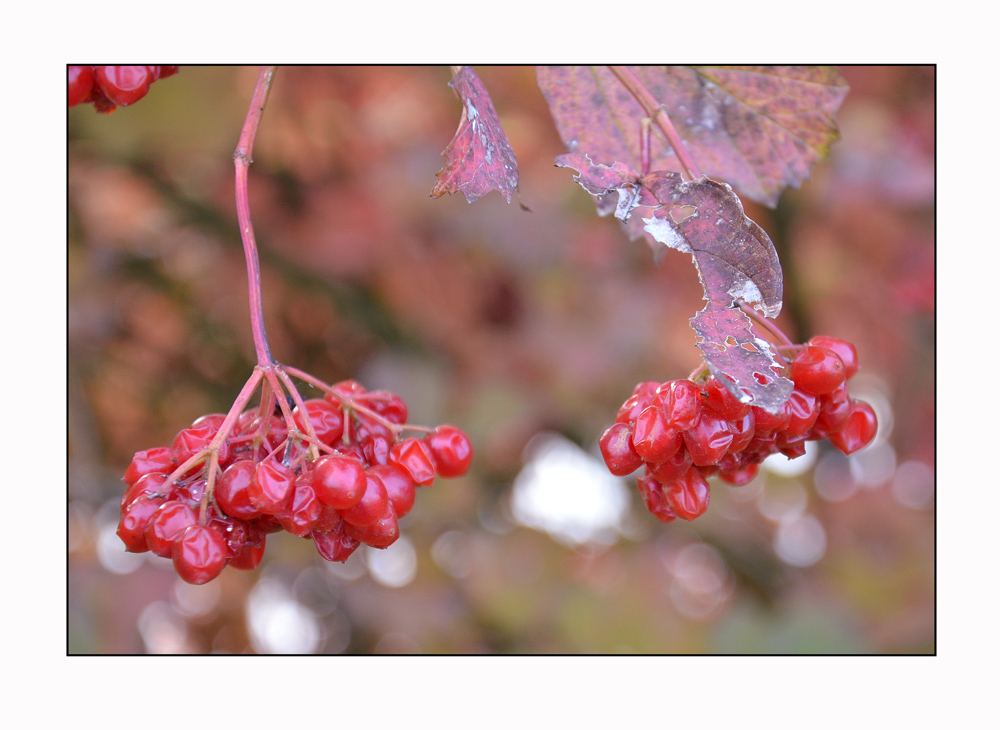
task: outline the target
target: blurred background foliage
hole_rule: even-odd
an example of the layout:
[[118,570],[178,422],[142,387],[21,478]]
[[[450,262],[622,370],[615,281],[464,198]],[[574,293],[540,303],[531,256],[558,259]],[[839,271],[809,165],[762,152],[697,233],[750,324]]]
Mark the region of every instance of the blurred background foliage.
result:
[[851,392],[876,406],[882,427],[876,443],[850,458],[821,443],[798,461],[771,461],[754,482],[740,489],[714,482],[710,512],[693,523],[660,524],[644,510],[632,480],[608,476],[595,444],[637,381],[682,378],[699,363],[688,320],[703,304],[690,258],[670,251],[658,268],[643,242],[629,242],[613,220],[598,218],[591,199],[552,158],[563,151],[531,67],[478,67],[519,161],[520,189],[512,205],[493,193],[470,206],[462,196],[428,198],[461,114],[447,67],[280,67],[262,122],[250,174],[251,207],[261,255],[266,329],[276,358],[329,382],[349,378],[402,395],[416,424],[455,423],[470,433],[476,457],[469,475],[421,489],[415,509],[401,521],[403,537],[387,551],[360,550],[344,565],[321,561],[310,542],[282,533],[270,538],[263,566],[252,573],[230,570],[205,587],[184,585],[164,559],[126,553],[115,535],[122,474],[135,451],[166,444],[200,414],[226,411],[254,364],[246,300],[246,273],[236,221],[232,156],[258,68],[189,67],[153,85],[145,100],[107,116],[81,106],[68,112],[69,316],[68,652],[97,654],[182,653],[933,653],[935,649],[935,217],[935,68],[844,66],[851,91],[838,117],[842,138],[801,189],[786,191],[776,211],[745,202],[746,212],[772,235],[784,266],[786,301],[779,323],[798,342],[820,332],[855,342],[862,366]]

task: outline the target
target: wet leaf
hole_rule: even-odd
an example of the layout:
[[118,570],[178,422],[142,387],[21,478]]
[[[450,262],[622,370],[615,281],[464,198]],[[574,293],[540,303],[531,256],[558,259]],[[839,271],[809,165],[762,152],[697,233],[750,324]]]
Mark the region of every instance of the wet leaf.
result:
[[[629,67],[657,101],[664,105],[672,123],[702,173],[731,184],[739,193],[773,208],[785,186],[797,187],[809,176],[812,166],[824,157],[839,135],[834,117],[849,90],[846,82],[835,68],[823,66],[640,66]],[[560,66],[537,68],[537,78],[567,150],[587,153],[594,162],[609,165],[618,162],[641,170],[640,121],[646,112],[608,67]],[[669,144],[654,125],[650,169],[680,172],[681,168]]]
[[494,190],[499,191],[509,203],[518,183],[518,172],[516,158],[508,142],[490,98],[479,78],[469,66],[462,66],[449,83],[463,104],[462,114],[456,134],[443,153],[448,163],[437,173],[438,181],[430,194],[433,199],[447,193],[463,192],[469,203]]
[[741,201],[729,185],[704,177],[688,182],[678,173],[660,171],[641,176],[619,163],[609,166],[593,164],[585,154],[568,154],[557,157],[556,164],[578,170],[577,180],[589,193],[609,202],[611,192],[618,192],[615,216],[624,221],[640,219],[644,229],[658,243],[691,255],[705,291],[706,306],[690,322],[699,337],[698,345],[712,374],[738,398],[774,413],[791,393],[793,383],[782,376],[768,343],[755,335],[749,317],[737,307],[740,301],[751,305],[768,317],[777,317],[782,307],[782,273],[776,251],[765,231],[745,215]]

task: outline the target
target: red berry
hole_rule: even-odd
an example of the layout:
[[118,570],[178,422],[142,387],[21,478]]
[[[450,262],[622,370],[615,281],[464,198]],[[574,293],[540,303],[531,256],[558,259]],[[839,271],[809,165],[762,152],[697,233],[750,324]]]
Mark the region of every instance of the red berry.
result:
[[283,527],[290,533],[303,538],[312,531],[320,515],[322,506],[317,498],[312,485],[304,481],[296,481],[291,499],[285,508],[276,513],[275,516]]
[[376,465],[368,468],[368,472],[378,477],[385,487],[391,504],[397,517],[401,518],[410,512],[415,502],[416,494],[416,485],[409,472],[396,464],[390,463],[385,465]]
[[291,498],[294,487],[295,476],[292,471],[272,458],[268,458],[257,465],[254,475],[248,486],[248,492],[251,504],[259,511],[270,515],[274,515],[286,506]]
[[118,106],[127,106],[134,103],[146,95],[153,80],[148,66],[97,66],[95,70],[95,81],[108,99]]
[[155,66],[149,68],[154,69],[154,75],[156,79],[161,79],[166,78],[175,74],[179,71],[179,66],[175,65],[171,66],[163,65],[165,66]]
[[171,449],[164,447],[159,447],[136,452],[123,478],[127,485],[132,486],[141,477],[146,474],[156,472],[169,474],[173,469],[175,465],[171,457]]
[[407,470],[415,483],[424,486],[430,485],[434,480],[436,473],[436,464],[429,445],[422,439],[411,437],[397,443],[392,447],[389,457],[389,461],[399,465]]
[[196,524],[188,528],[174,543],[172,557],[176,572],[185,581],[192,584],[201,585],[217,577],[226,565],[226,548],[224,540],[219,533],[205,525]]
[[168,501],[160,506],[150,519],[145,531],[146,544],[150,551],[161,557],[170,558],[174,541],[189,527],[197,523],[197,516],[192,508],[185,503],[173,501]]
[[372,524],[364,526],[356,526],[345,520],[343,530],[345,535],[356,539],[372,547],[382,549],[387,548],[397,540],[400,535],[397,516],[395,513],[391,502],[387,502],[385,510],[378,520]]
[[632,393],[619,409],[616,415],[615,423],[634,423],[639,414],[649,406],[655,393],[660,386],[658,382],[648,381],[637,384]]
[[357,436],[360,442],[365,462],[369,465],[389,463],[390,453],[394,439],[389,432],[381,432],[384,427],[378,424],[373,424],[377,430],[374,434],[366,425],[358,425]]
[[616,422],[605,431],[599,442],[601,453],[610,472],[617,476],[625,476],[632,473],[644,462],[635,450],[632,444],[632,426],[626,422]]
[[139,496],[167,496],[163,490],[163,486],[169,475],[162,473],[149,473],[142,476],[130,487],[125,492],[120,503],[120,511],[123,516],[128,508]]
[[732,469],[719,471],[719,478],[734,486],[742,486],[748,484],[757,474],[759,470],[759,466],[756,462]]
[[669,425],[666,413],[663,408],[654,402],[640,413],[636,420],[632,441],[633,446],[637,454],[647,463],[659,463],[669,460],[683,444],[683,438],[680,432]]
[[139,553],[149,551],[144,531],[153,515],[166,500],[162,497],[139,496],[129,505],[119,522],[117,530],[117,534],[124,544],[128,552]]
[[776,435],[775,445],[778,451],[784,455],[789,459],[797,458],[805,455],[805,445],[807,440],[809,440],[810,433],[795,435],[790,435],[787,431]]
[[668,505],[664,497],[662,484],[652,475],[648,474],[637,479],[637,486],[647,508],[660,522],[669,523],[675,520],[677,516]]
[[[196,454],[206,449],[218,433],[218,428],[213,426],[202,426],[195,428],[187,428],[180,431],[175,438],[171,447],[171,457],[178,466]],[[228,458],[229,447],[228,442],[224,442],[220,445],[218,457],[221,463]]]
[[666,484],[678,478],[688,471],[692,466],[692,457],[686,446],[682,446],[670,459],[661,463],[653,464],[648,465],[649,472],[660,482]]
[[68,66],[68,105],[70,108],[86,101],[90,95],[94,84],[94,78],[92,70],[90,66]]
[[248,543],[251,545],[258,544],[265,536],[262,531],[253,527],[251,522],[219,514],[213,514],[214,510],[210,510],[211,516],[208,521],[207,525],[221,536],[226,547],[226,559],[230,560],[236,557]]
[[816,397],[800,389],[796,385],[789,397],[788,404],[791,416],[788,425],[783,432],[788,436],[799,436],[808,433],[818,418],[819,413]]
[[813,436],[822,438],[841,430],[846,426],[850,414],[851,400],[845,383],[830,393],[821,396],[818,400],[819,414],[812,430]]
[[263,557],[265,550],[265,541],[263,538],[260,543],[256,545],[246,544],[243,547],[228,563],[231,567],[243,570],[252,570],[257,568]]
[[408,409],[402,398],[388,391],[381,390],[367,392],[363,398],[356,399],[373,411],[392,423],[401,424],[407,423]]
[[348,509],[358,504],[364,495],[367,485],[367,481],[364,466],[357,460],[348,456],[328,455],[315,460],[313,472],[313,485],[319,501],[336,509]]
[[251,503],[249,487],[256,470],[256,465],[252,460],[244,459],[233,463],[222,472],[216,481],[214,495],[216,501],[219,507],[225,514],[235,518],[250,520],[260,516],[261,512]]
[[686,520],[692,520],[703,514],[708,508],[710,496],[709,484],[698,469],[690,469],[682,477],[670,484],[664,486],[663,493],[669,507],[679,517]]
[[[318,439],[326,445],[333,446],[342,438],[344,430],[344,417],[342,409],[337,405],[322,399],[310,399],[303,402],[306,414]],[[293,412],[293,418],[300,431],[307,434],[306,421],[300,409],[296,407]]]
[[858,357],[856,349],[853,344],[843,340],[827,336],[819,335],[811,338],[806,344],[825,348],[834,352],[839,356],[845,367],[845,378],[849,379],[858,371]]
[[665,383],[657,389],[656,400],[662,403],[669,425],[676,430],[685,431],[695,426],[701,414],[703,400],[699,386],[688,380],[681,379]]
[[347,523],[341,520],[336,528],[328,531],[313,531],[311,536],[321,557],[332,562],[345,562],[360,545],[361,541],[345,534],[344,529]]
[[844,363],[836,352],[822,347],[807,345],[797,353],[791,364],[791,377],[798,389],[816,395],[822,395],[832,391],[845,382],[846,378],[846,369]]
[[726,451],[731,454],[735,454],[741,452],[752,441],[756,434],[755,421],[754,413],[751,409],[742,418],[729,421],[729,428],[733,435],[733,439]]
[[736,421],[751,412],[752,406],[748,403],[744,403],[737,399],[723,383],[715,377],[711,377],[702,387],[702,401],[705,406],[728,421]]
[[851,454],[870,444],[877,432],[877,418],[873,408],[866,401],[854,400],[851,404],[850,413],[847,424],[841,431],[830,434],[829,439],[832,444],[845,454]]
[[366,472],[367,485],[362,499],[354,506],[341,512],[343,519],[356,526],[367,526],[372,525],[382,518],[389,500],[387,490],[380,478],[374,474]]
[[699,421],[694,427],[684,432],[683,438],[695,466],[707,466],[715,464],[727,451],[733,440],[733,434],[726,420],[707,412],[703,412]]
[[466,473],[470,466],[473,454],[472,446],[466,434],[456,427],[449,425],[440,425],[431,433],[423,438],[430,448],[439,475],[446,478],[460,477]]
[[777,414],[773,414],[762,408],[755,406],[751,408],[755,421],[755,435],[760,436],[767,435],[776,431],[781,431],[785,429],[789,426],[791,419],[791,409],[787,400],[779,408]]

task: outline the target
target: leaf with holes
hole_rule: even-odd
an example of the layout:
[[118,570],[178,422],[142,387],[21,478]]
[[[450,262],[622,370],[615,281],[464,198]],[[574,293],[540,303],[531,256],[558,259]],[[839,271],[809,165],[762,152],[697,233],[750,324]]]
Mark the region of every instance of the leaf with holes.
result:
[[462,65],[449,83],[463,104],[462,114],[457,132],[443,153],[447,160],[445,167],[437,173],[438,181],[430,194],[433,199],[447,193],[463,192],[469,203],[494,190],[500,192],[509,204],[518,183],[518,172],[516,158],[508,142],[490,98],[479,78],[470,67]]
[[[665,110],[687,150],[704,174],[730,183],[739,193],[773,208],[785,186],[797,187],[809,176],[813,165],[825,157],[832,142],[839,137],[835,116],[848,91],[848,84],[834,67],[822,66],[635,66],[627,67]],[[647,112],[608,66],[557,66],[537,68],[537,80],[553,115],[562,140],[570,152],[587,152],[596,163],[610,165],[616,162],[641,170],[640,120]],[[671,147],[654,125],[649,170],[683,171]]]
[[649,211],[649,217],[641,218],[646,232],[663,245],[690,254],[702,283],[708,304],[690,322],[699,337],[698,345],[712,374],[741,400],[775,413],[792,391],[793,383],[782,375],[768,343],[755,335],[749,317],[735,305],[741,301],[751,305],[768,317],[777,317],[782,305],[782,274],[776,251],[765,231],[745,215],[741,202],[730,186],[704,177],[686,182],[678,172],[656,172],[642,176],[617,163],[611,167],[593,164],[586,155],[568,154],[557,157],[556,164],[578,170],[577,181],[590,193],[602,199],[617,191],[616,216],[624,221],[641,211]]

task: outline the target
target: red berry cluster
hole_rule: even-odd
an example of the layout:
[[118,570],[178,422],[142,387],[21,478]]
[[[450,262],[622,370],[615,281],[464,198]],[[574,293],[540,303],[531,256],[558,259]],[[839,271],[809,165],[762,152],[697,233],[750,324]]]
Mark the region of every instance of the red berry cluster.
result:
[[72,66],[68,66],[68,106],[73,107],[82,103],[92,103],[99,112],[110,113],[119,106],[128,106],[146,96],[152,83],[158,80],[177,73],[179,66]]
[[[205,415],[177,434],[171,446],[137,452],[124,476],[127,489],[121,501],[121,516],[117,533],[129,552],[150,552],[171,559],[180,578],[198,585],[216,578],[225,566],[254,570],[263,558],[266,534],[282,530],[314,541],[318,553],[327,560],[344,562],[363,543],[376,548],[388,548],[399,536],[398,520],[413,508],[417,486],[429,486],[436,477],[457,477],[467,472],[473,454],[469,440],[461,430],[445,424],[432,430],[406,425],[407,407],[403,399],[387,391],[368,391],[351,379],[331,386],[323,398],[305,400],[287,414],[261,416],[259,408],[247,410],[234,419],[220,414]],[[423,431],[422,437],[401,437],[404,429]]]
[[817,335],[798,351],[787,370],[796,387],[776,415],[740,401],[720,382],[711,376],[702,382],[682,380],[640,383],[619,410],[615,422],[600,438],[600,450],[611,473],[624,477],[644,465],[646,470],[636,483],[649,511],[662,522],[695,519],[707,510],[710,494],[707,477],[715,475],[736,487],[751,482],[764,458],[779,452],[792,459],[805,454],[805,441],[827,439],[846,455],[869,445],[878,429],[875,413],[868,403],[850,398],[846,382],[858,369],[856,350],[848,341]]

